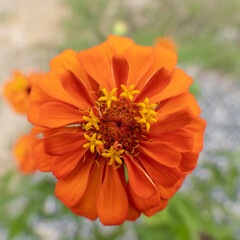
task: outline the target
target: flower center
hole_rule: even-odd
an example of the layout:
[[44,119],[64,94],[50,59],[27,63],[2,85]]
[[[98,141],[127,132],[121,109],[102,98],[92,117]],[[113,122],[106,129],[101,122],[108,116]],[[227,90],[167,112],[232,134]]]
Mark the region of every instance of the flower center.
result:
[[114,145],[115,141],[122,145],[123,149],[128,152],[132,152],[137,145],[138,145],[138,141],[141,134],[143,132],[141,124],[136,121],[134,117],[138,116],[140,117],[138,104],[131,103],[129,100],[121,99],[119,101],[112,104],[111,108],[101,107],[100,110],[102,114],[102,118],[100,120],[99,129],[99,133],[102,135],[101,140],[104,141],[104,147],[109,148]]
[[96,103],[96,107],[88,111],[90,116],[84,116],[83,119],[87,122],[81,126],[87,133],[83,135],[89,142],[83,145],[84,149],[89,147],[92,153],[97,152],[104,157],[110,158],[109,165],[115,163],[122,164],[122,154],[128,154],[133,155],[137,154],[135,151],[139,144],[139,140],[143,140],[145,132],[149,131],[151,122],[156,122],[155,104],[149,104],[149,100],[147,97],[143,103],[134,103],[134,95],[140,92],[137,90],[133,90],[134,86],[133,84],[128,90],[125,85],[121,85],[123,91],[118,98],[114,95],[118,88],[114,88],[109,94],[104,88],[100,90],[101,94]]

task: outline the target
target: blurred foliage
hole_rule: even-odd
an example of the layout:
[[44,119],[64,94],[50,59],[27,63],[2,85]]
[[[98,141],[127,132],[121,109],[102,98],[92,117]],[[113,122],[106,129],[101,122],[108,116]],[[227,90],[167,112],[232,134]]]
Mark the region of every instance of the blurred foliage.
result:
[[[215,157],[218,162],[204,162],[203,166],[187,179],[182,190],[175,195],[169,202],[168,207],[163,211],[149,218],[143,217],[134,223],[128,222],[118,227],[103,227],[98,220],[93,223],[74,214],[56,199],[54,195],[54,186],[56,181],[51,174],[38,173],[30,176],[22,176],[13,171],[1,178],[0,187],[1,196],[0,201],[0,235],[4,233],[8,237],[0,239],[32,239],[85,240],[91,240],[132,239],[127,236],[130,228],[133,239],[146,240],[150,239],[173,240],[235,240],[239,239],[240,210],[237,202],[239,198],[240,164],[239,165],[240,150],[234,153],[224,152],[217,152]],[[55,231],[55,235],[51,235],[51,231]]]
[[152,45],[156,37],[163,36],[169,36],[176,40],[179,45],[179,63],[196,64],[206,68],[213,68],[223,72],[238,76],[240,72],[238,65],[240,58],[239,52],[240,34],[240,1],[238,0],[216,0],[212,1],[202,0],[193,1],[189,0],[180,0],[176,2],[175,0],[162,1],[156,0],[140,1],[96,0],[81,1],[75,0],[67,0],[66,3],[73,13],[68,20],[64,21],[66,32],[66,40],[61,47],[61,50],[69,48],[79,51],[83,49],[89,48],[104,41],[110,33],[114,33],[120,22],[126,31],[124,35],[131,37],[137,43],[141,45]]

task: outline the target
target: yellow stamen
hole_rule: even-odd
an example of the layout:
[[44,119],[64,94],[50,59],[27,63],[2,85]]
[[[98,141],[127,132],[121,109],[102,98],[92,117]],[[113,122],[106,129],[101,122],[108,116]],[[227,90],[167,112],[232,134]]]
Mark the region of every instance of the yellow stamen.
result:
[[117,90],[117,88],[114,88],[109,94],[105,88],[104,89],[103,87],[102,92],[105,95],[103,96],[102,96],[97,100],[101,102],[102,101],[106,101],[107,103],[107,108],[110,108],[111,106],[112,101],[117,101],[117,97],[115,96],[114,95]]
[[93,128],[96,128],[94,129],[99,130],[99,125],[97,124],[101,121],[93,114],[92,109],[91,110],[89,113],[89,117],[85,116],[83,116],[83,119],[88,122],[84,127],[86,131],[88,131]]
[[111,165],[114,163],[115,160],[118,164],[122,164],[122,159],[121,161],[122,155],[124,152],[124,150],[115,150],[115,149],[112,145],[109,150],[105,150],[105,153],[102,153],[102,157],[103,156],[107,158],[110,158],[110,160],[108,164]]
[[144,102],[138,104],[138,106],[142,107],[142,108],[141,112],[142,110],[145,114],[146,113],[150,110],[154,110],[157,105],[158,104],[151,104],[150,106],[149,101],[149,99],[147,98],[145,98]]
[[146,111],[148,112],[142,111],[140,111],[141,117],[137,117],[133,118],[139,123],[142,124],[146,124],[146,130],[149,131],[150,129],[150,122],[157,122],[157,119],[155,118],[157,114],[154,110],[150,109],[148,110]]
[[129,98],[131,102],[132,100],[133,102],[133,95],[140,93],[140,91],[138,90],[133,90],[134,86],[134,84],[132,84],[129,88],[128,90],[126,87],[127,86],[121,85],[121,86],[124,92],[120,94],[120,98],[121,97]]
[[[86,148],[90,147],[90,151],[93,153],[95,152],[95,148],[99,147],[97,146],[104,143],[98,139],[102,138],[101,137],[101,135],[98,135],[97,137],[97,133],[95,133],[91,136],[90,136],[86,134],[84,134],[84,136],[89,142],[83,145],[84,148]],[[98,150],[97,148],[96,150]]]

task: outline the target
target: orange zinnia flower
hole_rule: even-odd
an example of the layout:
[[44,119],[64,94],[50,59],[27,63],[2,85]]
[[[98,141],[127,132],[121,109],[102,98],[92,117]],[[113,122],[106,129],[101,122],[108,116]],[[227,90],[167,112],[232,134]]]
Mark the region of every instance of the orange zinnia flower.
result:
[[19,167],[20,171],[25,174],[33,173],[37,168],[36,166],[36,162],[34,154],[34,147],[37,143],[39,140],[36,136],[32,135],[22,135],[24,136],[20,137],[13,148],[13,152],[15,159],[16,163]]
[[175,42],[172,38],[168,37],[164,36],[166,37],[160,37],[156,38],[155,43],[154,41],[154,46],[157,47],[164,47],[172,51],[177,52],[178,48],[177,44]]
[[33,79],[37,77],[41,76],[41,74],[35,73],[33,73],[29,75],[25,75],[20,72],[17,71],[13,73],[13,77],[10,81],[6,83],[3,90],[3,94],[12,106],[16,112],[21,113],[27,113],[28,108],[29,104],[29,95],[31,90],[32,84]]
[[187,92],[193,80],[181,69],[175,68],[177,57],[175,53],[164,48],[143,47],[135,44],[132,40],[123,37],[109,36],[107,41],[93,48],[76,53],[72,50],[67,50],[52,60],[50,64],[51,71],[33,86],[30,98],[30,106],[28,114],[29,121],[35,125],[31,133],[43,133],[43,138],[35,150],[38,166],[41,171],[50,171],[59,179],[56,186],[55,193],[60,200],[76,214],[95,220],[97,216],[104,225],[115,225],[120,224],[127,220],[136,220],[141,213],[150,216],[166,207],[168,201],[180,187],[187,174],[195,168],[199,153],[202,149],[205,121],[199,117],[200,109],[193,95]]

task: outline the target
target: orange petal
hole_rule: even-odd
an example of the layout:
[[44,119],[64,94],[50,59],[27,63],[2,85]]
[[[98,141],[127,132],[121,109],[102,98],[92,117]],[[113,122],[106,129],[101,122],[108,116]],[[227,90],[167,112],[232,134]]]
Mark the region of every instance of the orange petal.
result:
[[94,100],[94,97],[96,101],[96,95],[94,94],[95,96],[92,94],[90,96],[90,92],[87,88],[83,81],[76,76],[75,74],[70,71],[68,71],[61,76],[61,82],[63,87],[69,95],[76,99],[79,104],[78,105],[81,110],[88,109],[86,108],[90,108],[95,105]]
[[[142,212],[147,211],[147,210],[152,208],[158,206],[160,202],[160,194],[158,190],[157,193],[148,199],[144,199],[135,194],[135,193],[130,186],[129,188],[129,195],[131,199],[131,200],[135,206],[138,211]],[[138,187],[141,188],[141,186]]]
[[161,199],[160,204],[156,207],[155,207],[143,212],[146,216],[150,217],[156,213],[163,210],[165,207],[166,209],[167,203],[168,205],[168,200],[165,199]]
[[140,94],[137,96],[135,101],[138,102],[144,101],[145,98],[148,97],[150,101],[150,103],[154,103],[158,101],[159,96],[162,90],[167,86],[170,81],[171,77],[171,73],[168,69],[164,68],[161,68],[153,74],[143,87],[141,90]]
[[184,128],[190,130],[194,135],[194,146],[192,151],[199,152],[203,149],[203,143],[204,131],[206,127],[206,122],[205,120],[201,118],[198,118],[194,120]]
[[80,200],[83,196],[87,188],[87,185],[89,177],[90,170],[94,161],[96,154],[93,154],[89,152],[87,152],[85,161],[81,160],[81,162],[66,178],[62,179],[61,179],[57,182],[55,190],[55,194],[59,200],[63,202],[67,207],[71,208],[75,206]]
[[199,153],[193,152],[189,152],[185,153],[182,153],[182,160],[180,165],[180,169],[183,173],[187,174],[192,172],[195,168],[197,164],[198,156],[199,158]]
[[[133,44],[125,53],[125,56],[128,62],[129,66],[129,75],[127,85],[128,87],[132,85],[133,84],[135,85],[136,89],[140,89],[138,85],[138,83],[143,77],[150,68],[152,66],[154,58],[153,51],[152,47],[145,47]],[[146,81],[149,78],[144,78],[144,85]]]
[[84,136],[84,132],[78,132],[74,133],[63,133],[49,137],[45,138],[44,141],[44,149],[46,153],[50,155],[57,156],[66,154],[70,152],[76,151],[82,148],[83,148],[83,143],[84,145],[87,141],[85,137]]
[[145,153],[140,152],[140,153],[137,157],[139,161],[148,174],[154,182],[158,183],[163,186],[170,187],[171,187],[176,184],[177,181],[181,178],[183,174],[181,173],[179,169],[175,168],[170,168],[158,163],[158,162],[151,158]]
[[158,139],[158,136],[163,133],[170,132],[172,132],[187,125],[188,124],[193,120],[195,116],[194,115],[187,107],[186,109],[180,110],[169,114],[160,118],[158,118],[157,123],[155,123],[151,124],[150,132],[149,133],[153,139],[156,138]]
[[34,150],[34,157],[35,157],[38,169],[43,172],[50,172],[51,167],[54,161],[57,157],[53,156],[47,155],[44,150],[43,142],[41,139],[35,147]]
[[63,103],[59,102],[49,102],[42,105],[40,111],[39,119],[39,123],[43,126],[45,126],[51,128],[55,128],[75,123],[79,123],[83,122],[82,116],[85,115],[82,113],[77,109]]
[[27,115],[28,121],[35,125],[37,125],[38,124],[40,107],[43,103],[45,103],[49,101],[53,101],[54,99],[49,96],[42,91],[38,86],[37,83],[34,83],[34,84],[32,87],[30,95],[30,103]]
[[157,193],[157,190],[154,183],[149,176],[140,166],[136,161],[129,156],[125,154],[124,159],[124,160],[126,164],[128,175],[130,188],[134,191],[136,195],[137,195],[141,198],[145,199],[149,199],[150,198]]
[[137,210],[133,202],[131,202],[133,201],[129,199],[129,203],[128,214],[126,218],[126,220],[133,221],[134,221],[140,216],[141,212]]
[[177,54],[165,48],[161,47],[157,47],[151,52],[153,53],[152,60],[145,58],[145,62],[143,62],[143,65],[151,62],[150,68],[148,68],[148,70],[140,80],[136,86],[137,89],[141,89],[145,84],[146,83],[146,79],[148,79],[157,71],[161,68],[163,67],[166,68],[171,71],[175,68],[177,61]]
[[158,188],[162,197],[162,198],[167,199],[169,199],[173,197],[173,196],[182,185],[183,181],[184,181],[186,176],[184,175],[175,183],[176,184],[170,187],[168,187],[158,184]]
[[168,49],[161,47],[156,47],[154,48],[155,58],[155,62],[152,68],[155,69],[159,69],[160,67],[164,67],[170,70],[173,70],[175,67],[177,63],[177,54],[173,52],[168,50]]
[[134,45],[134,42],[130,39],[126,37],[122,37],[111,35],[110,34],[106,42],[108,46],[112,51],[115,54],[124,54],[127,49],[133,45]]
[[52,128],[48,128],[47,130],[43,132],[44,138],[51,137],[49,136],[57,135],[61,133],[72,133],[79,132],[82,130],[78,128],[80,127],[76,127],[72,126],[74,127],[66,127]]
[[69,71],[68,70],[72,72],[85,83],[90,90],[94,90],[96,89],[92,88],[95,84],[95,81],[91,79],[89,79],[84,71],[81,66],[77,58],[77,54],[74,50],[68,49],[66,50],[54,58],[50,61],[50,67],[54,72],[58,74],[59,77],[67,71]]
[[111,91],[114,87],[114,82],[112,77],[111,64],[111,58],[113,54],[112,50],[111,50],[106,42],[103,43],[95,47],[82,51],[77,54],[78,55],[78,59],[81,65],[87,74],[97,82],[101,87],[106,87],[107,91]]
[[155,47],[159,47],[160,46],[168,49],[169,50],[176,52],[177,52],[178,48],[177,44],[176,43],[171,37],[163,36],[164,37],[159,37],[155,39],[154,44]]
[[49,130],[49,128],[34,126],[33,127],[30,132],[32,135],[36,135],[45,131]]
[[176,112],[181,110],[188,109],[192,112],[195,118],[201,113],[201,110],[198,105],[195,98],[192,94],[188,93],[184,93],[182,94],[177,96],[161,102],[160,107],[156,109],[159,114],[158,117],[159,119],[163,118],[169,114]]
[[40,88],[48,95],[53,98],[62,102],[64,102],[70,104],[74,106],[79,106],[79,102],[67,93],[63,87],[60,80],[60,76],[54,72],[48,72],[42,79],[39,83],[38,82]]
[[146,141],[142,141],[140,142],[140,146],[141,152],[143,152],[151,158],[163,165],[170,167],[178,167],[180,164],[181,158],[181,154],[169,146],[156,141],[155,142],[155,138],[153,142]]
[[90,174],[88,182],[87,189],[85,193],[79,202],[71,209],[73,213],[86,217],[91,220],[95,220],[98,216],[96,205],[97,204],[97,200],[101,185],[102,185],[103,172],[105,165],[106,161],[105,163],[104,159],[101,159],[97,162],[99,162],[99,167],[97,164],[93,164],[93,166],[90,172]]
[[122,181],[126,180],[119,177],[119,172],[121,169],[115,169],[111,166],[107,166],[104,178],[103,183],[100,190],[97,202],[97,210],[99,217],[100,221],[105,225],[118,225],[123,223],[126,219],[128,211],[128,200],[125,188]]
[[175,130],[183,127],[190,123],[193,120],[198,117],[198,116],[201,112],[201,111],[193,95],[188,93],[184,93],[182,94],[177,96],[161,102],[159,107],[157,109],[158,114],[157,119],[157,123],[155,123],[151,124],[151,128],[150,129],[151,133],[155,132],[154,135],[166,132],[174,131]]
[[170,82],[166,88],[159,94],[158,99],[157,101],[161,101],[168,98],[181,94],[188,91],[189,88],[193,82],[193,79],[185,73],[182,69],[178,68],[175,68],[172,73],[172,77]]
[[120,55],[116,55],[112,57],[112,65],[113,75],[115,83],[115,85],[118,89],[118,96],[119,96],[121,89],[121,84],[126,85],[126,84],[128,77],[129,68],[128,63],[124,56]]
[[168,145],[175,149],[176,151],[181,152],[188,152],[192,150],[193,148],[194,141],[194,137],[191,131],[184,129],[179,129],[177,130],[172,132],[166,133],[156,136],[156,134],[154,134],[154,131],[146,135],[149,139],[153,139],[154,137],[158,137],[158,141]]
[[64,178],[75,168],[85,154],[87,150],[87,148],[79,148],[78,150],[70,154],[59,156],[55,159],[51,167],[51,171],[54,175],[55,177],[59,179]]

